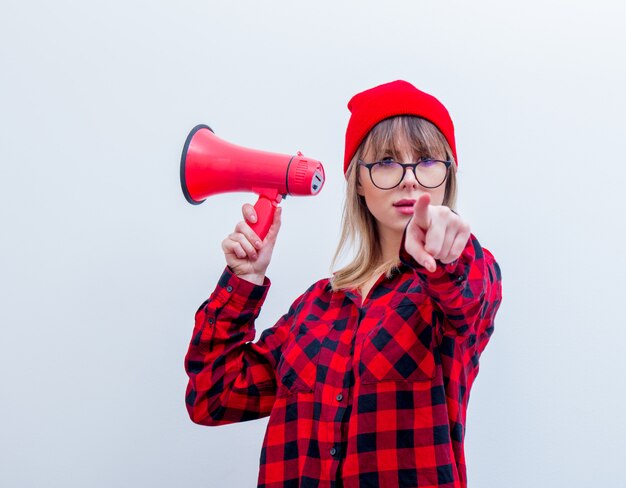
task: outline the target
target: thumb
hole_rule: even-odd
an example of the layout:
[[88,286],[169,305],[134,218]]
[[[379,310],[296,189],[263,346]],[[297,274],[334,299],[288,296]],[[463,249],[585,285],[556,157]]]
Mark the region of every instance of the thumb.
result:
[[424,231],[418,227],[413,227],[412,229],[408,227],[405,239],[405,249],[417,262],[429,271],[432,272],[436,270],[436,263],[432,255],[425,250],[425,231]]
[[277,206],[274,214],[274,218],[272,223],[264,240],[264,242],[274,245],[276,241],[279,230],[281,225],[281,221],[282,207]]

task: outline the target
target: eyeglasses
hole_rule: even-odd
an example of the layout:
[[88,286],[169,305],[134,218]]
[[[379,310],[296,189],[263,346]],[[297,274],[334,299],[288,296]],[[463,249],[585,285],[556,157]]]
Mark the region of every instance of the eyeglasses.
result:
[[391,158],[387,158],[371,163],[366,163],[358,159],[358,164],[367,168],[369,172],[372,183],[379,189],[391,189],[399,185],[403,179],[407,168],[411,168],[417,180],[421,186],[428,188],[435,188],[440,186],[445,181],[448,174],[448,170],[452,163],[451,161],[445,161],[426,158],[421,158],[415,163],[401,163],[396,161]]

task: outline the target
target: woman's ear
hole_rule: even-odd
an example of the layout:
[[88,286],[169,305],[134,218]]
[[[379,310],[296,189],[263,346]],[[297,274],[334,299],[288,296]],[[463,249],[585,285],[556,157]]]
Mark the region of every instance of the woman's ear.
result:
[[362,183],[361,185],[361,180],[360,167],[357,166],[355,169],[356,171],[356,190],[358,195],[364,196],[364,191]]

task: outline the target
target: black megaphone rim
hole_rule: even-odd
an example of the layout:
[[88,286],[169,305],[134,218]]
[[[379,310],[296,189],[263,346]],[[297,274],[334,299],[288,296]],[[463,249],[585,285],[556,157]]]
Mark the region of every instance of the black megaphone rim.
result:
[[214,131],[207,125],[203,124],[199,124],[194,127],[190,132],[185,142],[182,153],[181,157],[180,172],[180,177],[181,187],[184,195],[186,199],[189,203],[194,205],[198,205],[204,202],[206,200],[197,201],[192,198],[188,190],[186,182],[186,161],[188,149],[192,139],[197,132],[202,129],[207,129],[214,133]]

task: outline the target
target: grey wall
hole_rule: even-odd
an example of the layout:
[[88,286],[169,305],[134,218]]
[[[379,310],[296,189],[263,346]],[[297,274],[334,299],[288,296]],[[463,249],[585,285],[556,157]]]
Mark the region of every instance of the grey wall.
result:
[[437,96],[449,108],[457,128],[460,192],[458,209],[482,244],[493,252],[502,267],[504,300],[471,397],[466,445],[470,487],[499,488],[617,486],[623,482],[626,424],[621,417],[624,401],[624,239],[625,65],[625,7],[618,1],[437,2],[433,1],[286,2],[43,1],[3,0],[0,21],[0,384],[0,485],[9,487],[254,486],[266,420],[214,428],[193,425],[185,412],[183,362],[197,306],[210,294],[225,263],[219,244],[239,220],[241,204],[254,198],[246,193],[217,196],[196,208],[186,203],[179,188],[178,167],[183,141],[195,123],[209,123],[220,137],[245,146],[286,153],[299,150],[324,162],[328,180],[320,196],[285,201],[283,226],[268,274],[274,283],[258,322],[258,331],[271,326],[309,284],[326,275],[337,239],[344,187],[341,167],[348,98],[358,91],[400,77]]

